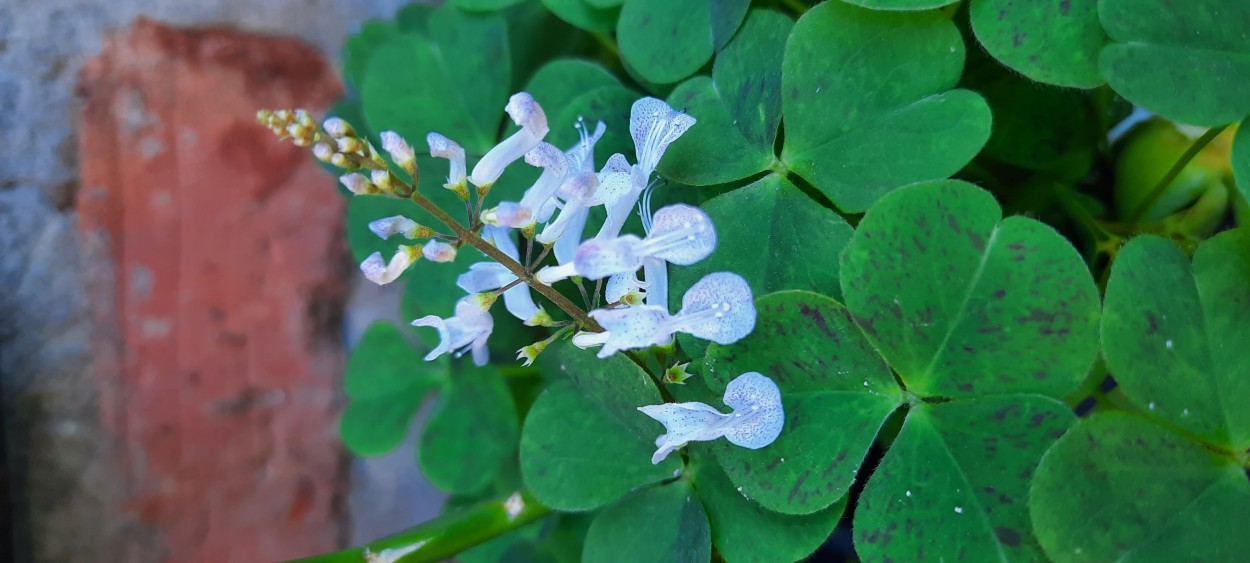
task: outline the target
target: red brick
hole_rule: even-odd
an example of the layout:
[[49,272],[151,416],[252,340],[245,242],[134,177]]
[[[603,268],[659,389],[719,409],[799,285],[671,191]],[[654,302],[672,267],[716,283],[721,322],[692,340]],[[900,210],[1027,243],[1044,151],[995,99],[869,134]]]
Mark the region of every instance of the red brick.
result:
[[131,29],[110,39],[101,55],[84,66],[79,89],[85,100],[80,140],[81,186],[77,201],[85,248],[112,265],[88,273],[94,325],[93,369],[101,387],[103,425],[115,437],[128,474],[121,486],[131,501],[124,507],[153,530],[160,557],[169,561],[270,561],[335,549],[347,531],[340,513],[345,458],[335,433],[337,386],[343,363],[337,320],[344,299],[348,258],[342,242],[342,201],[329,178],[315,166],[306,150],[279,141],[253,121],[257,108],[326,108],[341,91],[333,70],[318,52],[298,42],[222,29],[176,29],[140,19]]

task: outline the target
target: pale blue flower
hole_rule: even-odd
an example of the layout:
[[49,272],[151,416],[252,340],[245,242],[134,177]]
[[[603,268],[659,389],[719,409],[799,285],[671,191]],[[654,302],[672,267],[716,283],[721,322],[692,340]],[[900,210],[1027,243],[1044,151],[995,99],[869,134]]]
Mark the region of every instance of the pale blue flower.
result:
[[760,449],[772,443],[780,433],[784,424],[784,412],[779,389],[771,379],[757,372],[747,372],[729,382],[722,401],[733,410],[728,415],[702,402],[668,403],[638,407],[640,411],[664,425],[666,432],[656,439],[657,450],[652,457],[652,463],[657,464],[675,450],[693,441],[709,441],[724,437],[732,444],[750,449]]

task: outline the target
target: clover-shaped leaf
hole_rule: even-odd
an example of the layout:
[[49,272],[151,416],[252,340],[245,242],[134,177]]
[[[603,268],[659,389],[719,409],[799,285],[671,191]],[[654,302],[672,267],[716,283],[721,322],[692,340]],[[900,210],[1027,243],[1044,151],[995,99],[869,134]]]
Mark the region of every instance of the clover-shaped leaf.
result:
[[720,466],[712,461],[703,448],[697,450],[699,458],[708,457],[707,461],[696,464],[692,478],[697,496],[701,500],[710,522],[712,540],[718,552],[727,562],[750,561],[797,561],[811,554],[828,538],[837,524],[846,506],[847,496],[811,515],[784,514],[767,510],[738,490]]
[[786,129],[782,160],[785,166],[825,193],[838,207],[851,212],[863,211],[884,194],[904,184],[950,176],[973,158],[990,136],[990,112],[984,100],[972,91],[954,90],[964,63],[964,47],[956,26],[940,12],[877,12],[837,2],[826,2],[809,10],[797,23],[786,46],[783,67],[783,112]]
[[[858,552],[869,558],[918,559],[922,550],[946,554],[962,549],[974,559],[1034,559],[1038,556],[1022,500],[1030,475],[1042,453],[1072,420],[1064,405],[1052,400],[1069,392],[1084,378],[1097,353],[1098,298],[1092,277],[1071,245],[1052,229],[1036,221],[1017,217],[1002,219],[997,202],[985,191],[960,181],[933,181],[906,187],[884,196],[863,218],[842,257],[842,286],[852,316],[916,398],[899,436],[867,486],[855,519]],[[917,534],[944,521],[942,530],[957,529],[929,542]],[[960,544],[939,544],[957,536]]]
[[1250,451],[1250,413],[1241,400],[1250,396],[1250,355],[1245,352],[1250,339],[1250,251],[1250,228],[1219,234],[1198,247],[1192,265],[1184,253],[1168,240],[1151,236],[1135,238],[1119,251],[1108,283],[1102,331],[1103,350],[1107,365],[1126,397],[1150,415],[1233,452]]
[[[964,85],[983,94],[996,116],[992,135],[984,149],[985,154],[1012,165],[1037,170],[1051,169],[1072,156],[1088,158],[1096,147],[1103,132],[1095,131],[1097,122],[1092,115],[1087,94],[1077,90],[1053,88],[1039,88],[1037,84],[986,59],[987,63],[974,71],[965,71]],[[1059,120],[1055,116],[1067,116]]]
[[[585,396],[571,382],[558,382],[551,385],[532,406],[523,428],[520,446],[521,467],[526,485],[544,504],[560,510],[588,510],[609,504],[630,491],[672,476],[679,463],[675,456],[655,466],[649,462],[654,446],[651,439],[640,436]],[[661,402],[656,392],[653,402]]]
[[824,509],[845,495],[884,420],[903,400],[888,368],[858,331],[845,308],[827,297],[803,291],[782,291],[756,299],[758,318],[753,334],[731,346],[712,345],[705,361],[705,376],[714,393],[722,393],[730,380],[743,373],[755,370],[773,379],[781,390],[786,419],[780,436],[770,445],[755,451],[717,442],[712,446],[724,470],[744,494],[768,509],[789,514],[808,514]]
[[625,0],[617,25],[617,33],[622,59],[648,81],[660,84],[674,83],[693,74],[709,60],[715,51],[728,41],[741,22],[749,7],[749,0],[696,0],[684,2],[674,2],[670,0]]
[[1112,561],[1237,561],[1250,551],[1250,482],[1242,465],[1141,416],[1125,413],[1098,413],[1076,425],[1044,455],[1030,488],[1029,503],[1033,525],[1047,556],[1058,563]]
[[1240,0],[1209,0],[1202,2],[1175,2],[1168,0],[1099,0],[1100,21],[1113,42],[1101,51],[1099,63],[1103,76],[1115,91],[1134,103],[1170,119],[1192,125],[1215,126],[1238,120],[1250,113],[1250,64],[1250,44],[1245,35],[1250,25],[1250,4]]
[[492,367],[478,367],[467,361],[457,363],[421,437],[418,457],[424,475],[439,489],[454,494],[472,493],[486,487],[516,450],[519,426],[512,397],[498,370]]
[[381,455],[393,450],[407,435],[417,409],[425,396],[448,378],[446,362],[422,363],[420,353],[410,345],[396,327],[388,323],[380,322],[370,325],[351,354],[345,373],[345,391],[350,401],[340,420],[340,432],[345,445],[357,455]]
[[[567,107],[577,98],[584,93],[606,87],[620,86],[619,80],[603,67],[594,63],[577,59],[557,59],[549,62],[537,70],[531,78],[525,88],[539,104],[553,114]],[[560,123],[560,128],[568,124]]]
[[468,11],[496,11],[516,4],[524,0],[449,0],[448,3],[457,8]]
[[1091,275],[1072,245],[1051,228],[1035,220],[1018,217],[1001,218],[1001,208],[989,193],[961,181],[934,181],[906,187],[884,197],[863,219],[842,257],[841,279],[847,306],[868,337],[912,391],[922,396],[979,397],[1005,393],[1035,393],[1058,398],[1078,386],[1097,355],[1098,297]]
[[709,185],[740,179],[769,168],[773,163],[774,144],[781,115],[781,65],[785,42],[794,24],[787,16],[768,10],[754,10],[747,17],[739,31],[715,60],[711,77],[697,76],[681,84],[668,98],[668,104],[698,118],[697,123],[669,147],[659,169],[664,176],[689,185]]
[[387,42],[401,32],[395,23],[372,20],[363,23],[358,32],[347,38],[344,44],[342,56],[343,60],[342,66],[344,79],[358,89],[363,85],[369,62],[378,47]]
[[[701,206],[717,228],[718,248],[707,258],[691,266],[673,269],[670,273],[670,299],[672,308],[679,308],[682,294],[706,275],[718,271],[730,271],[741,275],[751,287],[753,295],[759,296],[786,289],[807,290],[840,299],[839,263],[831,257],[838,257],[853,233],[852,228],[840,216],[816,203],[788,181],[775,175],[768,175],[750,185],[713,198]],[[703,356],[709,342],[679,334],[681,345],[693,358]]]
[[[361,95],[366,118],[371,130],[394,130],[418,148],[429,131],[437,131],[453,137],[469,154],[482,155],[494,144],[502,117],[501,111],[507,100],[511,74],[511,65],[506,26],[497,15],[484,16],[468,15],[448,6],[436,11],[430,16],[427,35],[401,34],[376,49],[369,61]],[[448,95],[449,87],[457,93],[453,96]]]
[[585,561],[605,562],[668,561],[679,563],[701,563],[710,560],[712,547],[707,516],[687,482],[679,480],[674,482],[641,490],[604,509],[591,525],[586,537],[583,557]]
[[867,560],[922,560],[929,556],[955,554],[972,561],[1033,561],[1043,559],[1037,541],[1033,539],[1026,501],[1030,476],[1045,451],[1075,419],[1070,410],[1059,401],[1035,395],[1007,396],[935,404],[921,403],[910,408],[901,431],[861,495],[854,523],[856,551]]
[[1099,20],[1097,0],[1066,0],[1058,2],[1014,2],[1010,0],[972,0],[969,10],[972,28],[981,44],[999,61],[1033,80],[1050,84],[1081,88],[1093,88],[1104,83],[1098,67],[1098,56],[1107,39]]

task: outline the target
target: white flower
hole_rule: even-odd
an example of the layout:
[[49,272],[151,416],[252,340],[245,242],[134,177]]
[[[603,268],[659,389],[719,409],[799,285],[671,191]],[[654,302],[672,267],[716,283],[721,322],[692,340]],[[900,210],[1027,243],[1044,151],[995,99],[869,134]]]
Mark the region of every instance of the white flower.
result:
[[592,206],[595,193],[599,188],[598,177],[593,173],[583,173],[569,177],[566,181],[564,188],[566,189],[568,196],[560,213],[555,220],[547,224],[535,239],[544,244],[552,244],[561,238],[578,217],[580,210]]
[[439,262],[446,263],[454,261],[457,253],[456,247],[448,243],[437,240],[431,240],[422,247],[422,253],[425,258],[433,262]]
[[591,311],[589,315],[606,329],[599,333],[581,332],[574,336],[573,343],[582,348],[602,345],[604,347],[596,354],[600,358],[605,358],[621,350],[644,348],[667,343],[671,338],[671,317],[662,307],[640,306],[615,309],[599,309]]
[[772,443],[780,433],[784,424],[784,412],[779,389],[771,379],[757,372],[747,372],[730,381],[722,401],[733,410],[727,415],[702,402],[670,403],[638,407],[639,411],[663,424],[667,432],[656,439],[657,450],[652,457],[652,463],[657,464],[675,450],[693,441],[709,441],[724,437],[732,444],[751,449],[760,449]]
[[568,172],[569,164],[564,152],[550,144],[543,142],[525,155],[525,161],[530,165],[543,168],[543,171],[535,182],[524,194],[520,202],[504,202],[494,209],[483,211],[482,221],[491,225],[498,225],[513,228],[523,228],[536,223],[543,208],[556,195]]
[[489,309],[495,298],[492,293],[465,296],[456,303],[454,316],[446,319],[431,315],[415,320],[410,324],[420,327],[433,327],[439,332],[440,344],[425,357],[426,362],[432,360],[446,353],[453,353],[458,357],[467,351],[471,351],[474,363],[480,366],[486,364],[489,358],[486,342],[493,328],[493,319],[489,313]]
[[455,142],[440,134],[432,132],[427,135],[427,143],[429,147],[431,156],[438,158],[444,158],[449,160],[450,165],[448,177],[444,187],[453,191],[462,197],[467,197],[466,170],[466,159],[464,149]]
[[609,192],[619,194],[614,200],[605,201],[608,216],[596,237],[601,239],[612,238],[618,236],[639,198],[649,183],[641,175],[641,171],[627,163],[625,156],[618,153],[609,158],[599,176],[601,184],[609,186]]
[[391,283],[400,277],[406,269],[422,255],[422,249],[421,245],[411,246],[401,245],[396,252],[388,262],[384,260],[380,252],[375,252],[366,258],[360,265],[360,270],[368,280],[379,285],[385,285]]
[[[504,266],[495,262],[479,262],[471,265],[469,271],[459,277],[456,282],[460,288],[470,293],[478,293],[495,290],[515,281],[517,277]],[[548,326],[552,321],[551,316],[534,302],[530,287],[524,283],[520,283],[504,292],[503,296],[507,311],[528,326]],[[520,256],[508,230],[500,227],[486,227],[484,233],[496,247],[515,260]]]
[[410,175],[415,173],[416,167],[416,159],[414,150],[399,134],[393,131],[385,131],[380,134],[383,147],[391,156],[395,163],[405,170]]
[[662,100],[650,97],[640,99],[634,103],[631,109],[630,125],[631,133],[636,149],[637,165],[642,171],[644,177],[649,177],[655,170],[668,146],[696,123],[696,119],[684,113],[675,110]]
[[673,331],[685,332],[702,339],[725,345],[738,341],[748,335],[755,328],[756,312],[750,287],[741,276],[728,272],[720,272],[707,275],[689,289],[682,298],[682,310],[674,316]]
[[609,277],[605,287],[605,297],[608,303],[620,303],[628,305],[636,305],[641,303],[646,294],[644,290],[647,284],[636,277],[636,271],[624,274],[617,274]]
[[[734,273],[720,272],[707,275],[688,290],[683,297],[683,309],[675,315],[669,315],[665,307],[651,304],[613,309],[596,309],[588,314],[606,329],[600,333],[581,332],[574,336],[573,342],[580,347],[604,346],[597,355],[604,358],[620,350],[643,348],[668,343],[675,332],[685,332],[697,337],[725,345],[738,341],[753,330],[757,318],[750,288],[744,279]],[[648,301],[655,288],[649,285]]]
[[525,92],[512,95],[504,110],[521,129],[489,150],[475,166],[469,178],[472,183],[480,188],[485,188],[493,184],[508,165],[522,157],[539,144],[548,132],[547,120],[544,111],[531,95]]
[[[690,265],[706,257],[715,248],[716,236],[711,220],[703,211],[685,204],[674,204],[661,209],[650,224],[648,237],[641,239],[633,234],[607,239],[593,238],[582,243],[577,249],[573,263],[550,267],[540,273],[542,282],[547,283],[575,275],[595,280],[617,274],[636,272],[649,257],[661,261],[684,265]],[[653,263],[651,271],[658,271]]]

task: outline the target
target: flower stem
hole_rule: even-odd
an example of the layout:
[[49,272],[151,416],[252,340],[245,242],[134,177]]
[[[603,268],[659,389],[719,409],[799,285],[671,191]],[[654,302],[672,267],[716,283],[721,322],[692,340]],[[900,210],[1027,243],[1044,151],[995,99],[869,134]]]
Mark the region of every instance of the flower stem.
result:
[[550,509],[540,504],[527,492],[522,491],[500,498],[485,501],[450,514],[443,515],[419,525],[362,546],[298,560],[294,563],[357,563],[376,560],[416,563],[441,561],[474,546],[529,524],[548,514]]
[[1208,130],[1191,145],[1180,157],[1128,217],[1128,223],[1137,223],[1149,208],[1156,201],[1196,155],[1229,125],[1222,125]]
[[550,286],[537,282],[532,273],[528,272],[525,267],[486,241],[480,236],[461,225],[435,204],[415,189],[410,199],[455,232],[460,239],[505,267],[511,272],[572,317],[580,324],[592,331],[600,332],[604,329],[583,310]]

